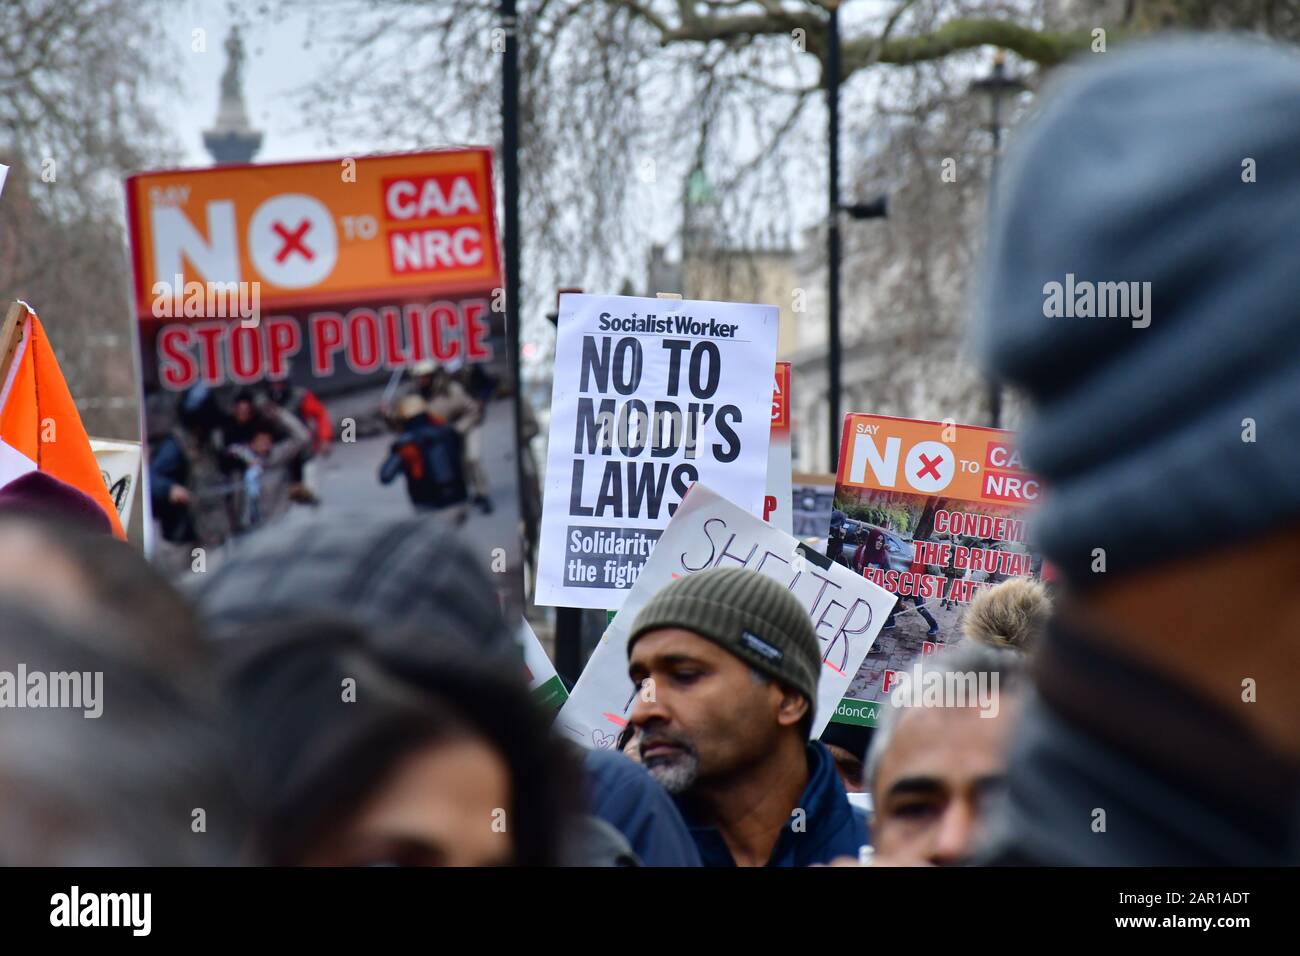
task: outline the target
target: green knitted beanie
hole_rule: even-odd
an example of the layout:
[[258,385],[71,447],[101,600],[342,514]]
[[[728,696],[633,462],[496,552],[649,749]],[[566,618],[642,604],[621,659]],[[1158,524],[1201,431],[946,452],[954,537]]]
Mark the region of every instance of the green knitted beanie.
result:
[[713,568],[677,579],[657,593],[638,613],[628,640],[628,654],[639,637],[652,630],[675,627],[690,631],[723,647],[749,665],[803,693],[815,708],[820,664],[820,647],[807,613],[789,591],[770,576],[741,568]]

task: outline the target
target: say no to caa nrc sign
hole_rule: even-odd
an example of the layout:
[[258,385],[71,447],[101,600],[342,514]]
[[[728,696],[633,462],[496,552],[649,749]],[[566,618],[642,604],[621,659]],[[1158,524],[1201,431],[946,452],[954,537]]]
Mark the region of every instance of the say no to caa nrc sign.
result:
[[488,151],[473,149],[313,162],[153,173],[128,179],[129,209],[137,242],[137,300],[140,314],[151,314],[155,281],[171,282],[176,274],[212,281],[260,281],[263,304],[349,301],[407,286],[424,290],[435,276],[440,287],[479,290],[498,281]]
[[698,481],[719,489],[736,505],[761,519],[764,509],[778,312],[775,306],[568,294],[560,298],[553,393],[536,599],[538,604],[617,609],[689,487]]
[[834,720],[873,726],[898,674],[906,674],[917,660],[958,639],[965,610],[978,592],[1012,576],[1037,576],[1042,562],[1025,544],[1023,511],[1041,495],[1038,477],[1024,470],[1011,432],[974,426],[861,414],[846,415],[834,506],[844,517],[838,542],[828,555],[899,597],[892,622],[854,677]]
[[491,293],[501,282],[494,227],[489,150],[468,149],[352,159],[149,173],[128,179],[128,204],[135,264],[137,315],[151,326],[146,336],[145,369],[167,390],[284,378],[294,364],[308,366],[315,378],[390,370],[422,360],[477,362],[490,361]]
[[1037,478],[1023,472],[1019,453],[1013,446],[1010,432],[946,422],[927,422],[866,415],[850,415],[845,419],[839,480],[841,484],[917,494],[1021,505],[1034,504],[1041,490]]

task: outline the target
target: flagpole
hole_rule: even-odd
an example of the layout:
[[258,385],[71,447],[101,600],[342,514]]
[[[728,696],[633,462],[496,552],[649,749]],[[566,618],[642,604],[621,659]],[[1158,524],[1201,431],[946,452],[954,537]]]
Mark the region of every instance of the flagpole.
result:
[[21,341],[30,308],[22,301],[15,301],[10,305],[0,330],[0,389],[7,382],[12,363]]

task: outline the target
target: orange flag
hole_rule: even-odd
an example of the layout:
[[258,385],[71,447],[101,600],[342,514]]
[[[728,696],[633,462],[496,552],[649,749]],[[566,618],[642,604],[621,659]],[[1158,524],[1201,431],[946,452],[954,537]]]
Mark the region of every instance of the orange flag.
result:
[[125,539],[119,516],[106,486],[72,396],[37,315],[23,303],[14,304],[0,332],[0,421],[0,486],[32,470],[40,470],[80,490],[96,501],[108,516],[116,536]]

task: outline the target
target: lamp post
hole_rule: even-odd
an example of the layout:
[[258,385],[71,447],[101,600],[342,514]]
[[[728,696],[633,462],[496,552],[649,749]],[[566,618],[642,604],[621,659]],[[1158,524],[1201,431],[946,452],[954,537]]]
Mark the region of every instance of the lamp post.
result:
[[828,109],[828,219],[827,242],[828,278],[828,352],[827,357],[828,379],[828,443],[830,472],[838,472],[839,432],[841,425],[841,381],[842,351],[840,331],[840,282],[841,250],[839,224],[840,212],[846,212],[855,220],[887,217],[887,197],[881,196],[868,203],[841,204],[839,194],[839,93],[841,64],[838,0],[829,4],[826,56],[823,69]]
[[839,177],[839,122],[840,46],[838,2],[829,9],[826,58],[824,64],[828,111],[828,181],[829,185],[828,216],[828,392],[829,426],[828,439],[830,470],[832,474],[838,472],[838,455],[837,432],[839,415],[841,346],[839,321],[840,291]]
[[[506,39],[502,67],[502,148],[504,286],[506,349],[513,396],[516,449],[522,445],[521,411],[522,396],[520,307],[521,253],[519,214],[519,97],[520,87],[516,0],[500,0],[499,15]],[[516,459],[517,488],[522,489],[522,464]]]
[[[1027,88],[1016,75],[1006,73],[1005,51],[999,50],[995,53],[990,73],[970,83],[970,92],[983,94],[988,98],[989,110],[989,126],[993,147],[992,170],[990,178],[990,207],[992,202],[1001,143],[1002,123],[1002,101],[1004,96],[1013,96]],[[1001,387],[994,379],[988,383],[991,427],[997,428],[1001,426],[1002,412],[1002,398]]]

